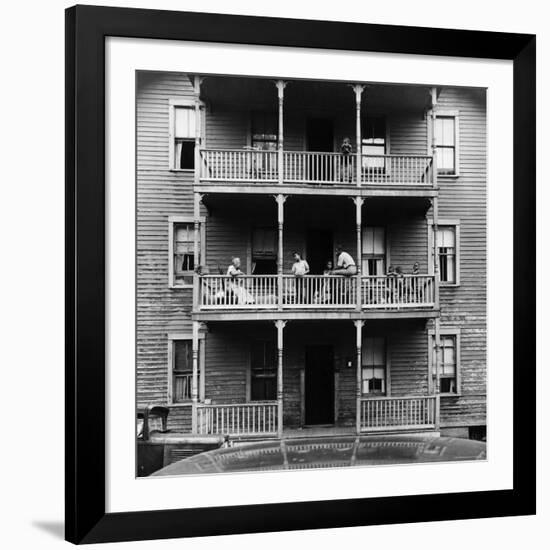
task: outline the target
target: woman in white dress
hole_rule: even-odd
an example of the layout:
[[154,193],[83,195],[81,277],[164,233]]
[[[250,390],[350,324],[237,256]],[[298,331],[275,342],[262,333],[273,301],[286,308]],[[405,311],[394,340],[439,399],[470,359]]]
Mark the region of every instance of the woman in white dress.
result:
[[241,305],[252,304],[255,302],[254,298],[245,287],[244,282],[238,278],[245,275],[240,268],[241,264],[240,258],[234,257],[231,264],[228,267],[226,275],[230,278],[228,284],[228,288],[230,293],[229,304],[234,305]]

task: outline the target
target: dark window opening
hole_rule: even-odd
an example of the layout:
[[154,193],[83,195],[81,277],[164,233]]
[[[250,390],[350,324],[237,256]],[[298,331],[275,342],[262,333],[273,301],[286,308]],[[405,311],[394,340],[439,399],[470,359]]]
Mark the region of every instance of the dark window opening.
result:
[[192,356],[192,340],[175,340],[173,343],[173,377],[172,400],[175,403],[185,402],[192,398],[192,379],[193,375]]
[[260,150],[273,151],[277,151],[278,133],[278,118],[276,113],[256,111],[252,113],[252,148]]
[[270,341],[257,341],[252,344],[251,357],[251,393],[250,397],[251,401],[275,400],[277,387],[277,350],[274,342]]
[[176,160],[175,164],[176,168],[181,169],[194,169],[194,155],[195,141],[183,140],[176,140]]

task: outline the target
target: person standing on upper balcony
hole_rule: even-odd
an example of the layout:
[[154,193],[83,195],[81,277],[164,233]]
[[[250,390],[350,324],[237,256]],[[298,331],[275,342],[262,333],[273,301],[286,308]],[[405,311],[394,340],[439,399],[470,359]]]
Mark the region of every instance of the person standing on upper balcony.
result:
[[351,276],[357,274],[357,267],[354,260],[352,256],[344,250],[342,245],[337,245],[336,249],[337,259],[337,269],[333,270],[332,274],[338,275]]
[[352,182],[353,176],[352,161],[352,157],[353,147],[349,137],[344,137],[341,146],[341,154],[340,181],[345,182]]
[[309,265],[306,260],[302,259],[301,254],[297,252],[293,252],[294,263],[292,267],[292,273],[295,277],[296,289],[296,297],[297,303],[302,303],[306,298],[304,290],[304,281],[303,277],[308,274],[310,270]]

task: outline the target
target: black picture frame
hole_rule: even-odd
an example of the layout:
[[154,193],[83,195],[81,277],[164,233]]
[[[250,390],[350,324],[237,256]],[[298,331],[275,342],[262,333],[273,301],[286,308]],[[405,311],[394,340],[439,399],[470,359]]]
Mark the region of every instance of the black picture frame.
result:
[[[535,83],[536,40],[535,35],[212,14],[86,6],[76,6],[66,10],[66,540],[75,543],[89,543],[399,523],[535,514],[536,441],[534,380],[535,376],[535,139],[536,130]],[[514,345],[513,454],[513,488],[509,490],[390,497],[120,513],[106,513],[105,508],[105,329],[105,99],[105,38],[109,36],[232,43],[477,58],[507,59],[513,61],[513,171],[514,277],[513,321]]]

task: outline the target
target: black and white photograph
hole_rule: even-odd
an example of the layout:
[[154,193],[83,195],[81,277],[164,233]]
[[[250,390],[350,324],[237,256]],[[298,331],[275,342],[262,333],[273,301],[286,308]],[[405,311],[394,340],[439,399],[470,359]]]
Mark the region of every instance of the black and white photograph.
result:
[[356,467],[487,460],[487,203],[486,88],[450,85],[341,81],[157,71],[136,71],[136,380],[137,476],[175,476],[257,471]]

